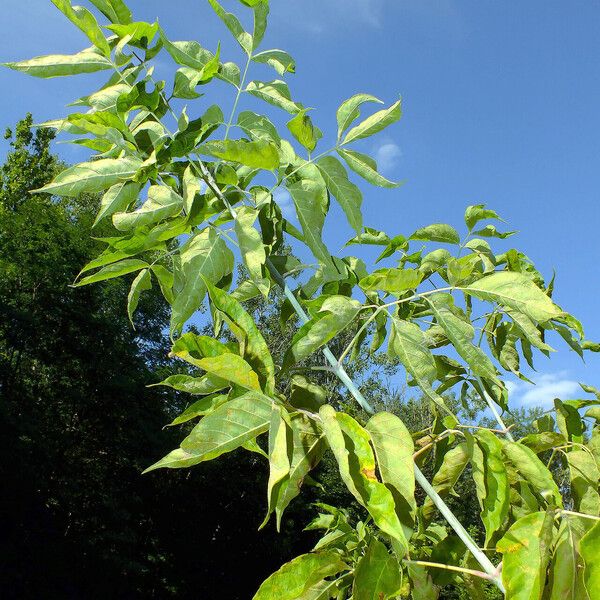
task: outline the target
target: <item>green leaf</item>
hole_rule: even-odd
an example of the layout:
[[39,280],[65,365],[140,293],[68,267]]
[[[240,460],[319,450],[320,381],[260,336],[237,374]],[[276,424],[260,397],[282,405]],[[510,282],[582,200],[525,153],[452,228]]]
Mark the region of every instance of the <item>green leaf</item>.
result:
[[128,296],[127,303],[127,309],[130,322],[134,324],[133,319],[133,315],[139,303],[140,296],[143,291],[150,290],[152,286],[150,271],[147,269],[143,269],[136,277],[132,283]]
[[302,110],[302,106],[292,101],[288,86],[285,82],[278,80],[270,82],[251,81],[247,86],[245,91],[256,97],[261,99],[274,106],[281,108],[289,113],[294,114]]
[[269,478],[267,488],[268,507],[266,516],[260,528],[266,525],[271,514],[275,509],[277,501],[278,484],[289,474],[290,468],[290,458],[288,455],[288,446],[291,435],[291,426],[287,412],[280,406],[274,405],[272,411],[269,433],[269,448],[268,452],[269,464]]
[[238,209],[235,221],[235,231],[244,263],[253,282],[266,298],[270,288],[269,280],[265,278],[264,267],[266,260],[266,254],[265,249],[261,235],[253,225],[258,215],[258,210],[247,206],[243,206]]
[[479,221],[487,219],[500,219],[499,215],[494,211],[490,209],[486,209],[484,204],[480,204],[476,205],[467,206],[464,217],[465,222],[470,232]]
[[154,264],[151,267],[153,273],[157,279],[162,293],[169,304],[173,304],[173,289],[174,277],[172,273],[162,265]]
[[402,575],[400,567],[395,557],[389,554],[385,545],[373,537],[364,555],[359,561],[356,566],[352,598],[356,600],[386,600],[390,598],[395,598],[399,594],[402,583]]
[[272,67],[282,77],[286,72],[295,73],[296,67],[294,59],[285,51],[277,49],[273,49],[269,50],[266,50],[253,56],[252,60],[256,62],[266,64]]
[[600,565],[598,558],[600,555],[600,522],[597,522],[583,537],[580,544],[580,551],[585,563],[584,577],[586,588],[590,595],[590,598],[595,598],[600,590]]
[[210,374],[238,385],[246,389],[254,391],[261,391],[261,387],[256,373],[248,363],[239,355],[228,352],[215,357],[208,357],[197,360],[193,363]]
[[558,399],[554,399],[554,404],[556,412],[556,419],[558,428],[562,435],[570,442],[581,444],[584,440],[584,436],[585,426],[576,407],[570,405],[562,402]]
[[178,283],[174,291],[175,298],[173,303],[171,319],[171,331],[178,331],[199,307],[207,292],[205,280],[216,283],[232,272],[234,263],[233,255],[220,235],[212,228],[207,228],[189,238],[180,250],[181,260],[176,272]]
[[92,275],[86,277],[74,284],[75,288],[93,283],[119,277],[145,268],[149,266],[147,262],[135,259],[128,259],[110,265],[103,268]]
[[342,143],[345,145],[351,142],[368,137],[383,130],[400,119],[402,113],[400,99],[389,108],[378,112],[372,115],[348,131]]
[[114,24],[126,24],[131,23],[132,19],[131,11],[122,0],[90,0],[93,5],[99,10]]
[[234,450],[268,430],[270,420],[272,401],[258,393],[249,392],[241,396],[225,403],[202,419],[199,424],[195,426],[189,436],[184,439],[179,448],[145,470],[144,473],[160,468],[184,468],[217,458],[223,454]]
[[517,272],[501,271],[486,276],[464,288],[465,292],[482,300],[492,302],[496,302],[502,306],[521,312],[534,321],[543,323],[561,316],[564,314],[540,288],[526,275]]
[[325,299],[317,315],[299,329],[294,336],[290,347],[286,352],[283,362],[283,369],[286,370],[305,359],[332,339],[355,320],[362,305],[357,301],[344,296],[331,296]]
[[491,380],[496,381],[496,371],[490,359],[480,348],[472,343],[475,332],[473,326],[452,312],[453,302],[452,297],[446,294],[437,294],[427,298],[437,322],[444,330],[446,335],[462,358],[467,362],[475,374]]
[[416,289],[423,279],[423,274],[414,269],[409,269],[386,268],[377,270],[359,281],[360,287],[365,290],[377,290],[398,295],[402,295],[406,291]]
[[402,526],[395,511],[394,499],[389,489],[377,480],[375,458],[371,447],[369,434],[351,417],[344,413],[338,413],[329,405],[324,405],[319,411],[322,421],[322,426],[331,449],[337,461],[341,477],[348,489],[368,511],[379,529],[393,538],[398,544],[398,550],[402,555],[408,551],[408,543]]
[[95,47],[99,49],[105,57],[110,57],[111,49],[96,19],[92,13],[84,7],[71,5],[70,0],[52,0],[53,4],[73,23],[85,34]]
[[174,375],[155,385],[162,385],[170,387],[178,391],[181,391],[193,395],[208,395],[226,388],[230,385],[226,380],[207,374],[201,377],[194,377],[187,375]]
[[225,141],[211,141],[204,144],[200,149],[201,153],[206,154],[248,166],[254,168],[272,170],[279,168],[279,153],[276,146],[271,142],[264,140],[252,141],[250,142],[242,140],[227,140]]
[[307,597],[306,594],[312,586],[321,582],[326,578],[348,569],[337,553],[333,551],[326,551],[306,554],[300,556],[285,564],[262,584],[252,600],[298,600]]
[[158,23],[152,23],[143,22],[133,22],[125,24],[112,24],[105,27],[113,32],[122,40],[126,39],[128,44],[144,49],[148,48],[159,29]]
[[411,582],[411,596],[412,600],[437,600],[439,593],[439,588],[433,584],[433,581],[425,568],[419,565],[409,564],[408,567],[408,571]]
[[275,367],[268,347],[262,335],[258,329],[253,319],[243,308],[240,303],[225,292],[215,287],[207,279],[208,290],[213,307],[219,312],[221,317],[226,321],[239,343],[240,353],[258,374],[266,394],[273,394],[275,390]]
[[460,237],[456,229],[449,225],[441,223],[437,223],[418,229],[408,239],[417,240],[439,242],[453,244],[460,244]]
[[254,26],[252,40],[252,51],[256,50],[260,45],[264,37],[267,27],[267,23],[269,12],[269,5],[268,0],[242,0],[243,3],[253,8],[253,16]]
[[433,402],[447,410],[443,399],[433,391],[432,384],[437,377],[437,368],[434,358],[427,345],[424,333],[416,324],[392,316],[392,326],[388,350],[391,355],[398,357],[408,373],[412,376],[421,389]]
[[222,64],[219,72],[217,75],[218,78],[229,83],[237,88],[241,87],[240,86],[241,76],[240,69],[238,65],[232,62],[227,62]]
[[502,578],[507,597],[513,600],[541,600],[546,577],[546,568],[549,561],[553,519],[551,513],[535,512],[520,519],[513,524],[505,535],[497,544],[497,551],[503,554]]
[[360,106],[367,102],[372,102],[382,104],[384,103],[377,98],[369,94],[361,93],[353,96],[342,103],[337,111],[338,135],[338,141],[340,140],[342,135],[346,130],[360,115]]
[[132,179],[142,166],[142,161],[137,158],[123,158],[119,159],[103,159],[91,162],[82,163],[66,169],[58,174],[52,182],[37,190],[36,193],[46,193],[64,196],[75,197],[83,193],[95,193],[103,191],[118,183]]
[[313,165],[307,165],[301,172],[303,178],[296,182],[287,184],[287,188],[294,202],[298,219],[301,225],[306,243],[318,260],[325,265],[330,265],[332,261],[329,251],[322,239],[322,231],[328,207],[328,198],[326,185],[318,168]]
[[483,237],[491,237],[496,238],[505,239],[517,233],[516,231],[503,232],[499,232],[494,225],[488,225],[481,229],[474,231],[472,235],[477,235]]
[[307,113],[308,109],[302,109],[287,123],[287,127],[297,141],[310,152],[314,150],[319,140],[322,136],[322,132],[318,128],[314,126],[311,119]]
[[551,473],[537,456],[533,450],[521,444],[504,440],[503,447],[503,451],[506,457],[525,480],[531,484],[532,488],[546,500],[550,504],[562,508],[563,505],[562,500],[558,487],[553,478]]
[[600,515],[600,502],[599,485],[600,473],[593,454],[586,450],[570,450],[566,455],[570,473],[571,488],[574,504],[574,510],[579,512],[596,516]]
[[193,69],[197,71],[201,71],[210,63],[216,59],[212,52],[202,47],[197,41],[179,41],[171,42],[166,36],[162,28],[160,31],[162,40],[165,48],[177,64]]
[[237,123],[240,128],[255,139],[261,139],[272,142],[278,145],[281,141],[276,128],[267,117],[255,113],[251,111],[243,111],[239,114]]
[[583,600],[591,600],[585,589],[583,575],[584,575],[578,550],[582,534],[585,530],[581,523],[584,520],[565,517],[561,522],[553,554],[552,564],[550,570],[548,600],[564,600],[568,598]]
[[348,149],[337,149],[338,153],[352,170],[371,184],[379,187],[390,188],[398,187],[402,183],[396,183],[387,179],[378,173],[376,161],[364,154]]
[[298,413],[291,418],[289,426],[291,430],[291,448],[288,452],[290,457],[290,468],[288,474],[274,487],[275,505],[277,520],[277,528],[279,529],[283,513],[291,501],[298,496],[302,484],[309,472],[318,464],[322,457],[324,449],[323,437],[315,422],[302,413]]
[[483,496],[477,489],[479,502],[482,509],[481,516],[486,532],[485,546],[489,545],[496,533],[504,527],[509,512],[510,499],[508,475],[504,463],[504,457],[502,451],[502,443],[494,434],[486,430],[479,430],[476,435],[477,441],[482,452],[483,463],[476,467],[483,472],[484,482]]
[[251,55],[253,48],[253,38],[249,33],[245,31],[236,16],[228,12],[215,0],[209,0],[209,2],[215,12],[229,30],[246,54]]
[[[466,443],[463,442],[447,451],[444,455],[442,463],[435,475],[432,481],[433,486],[440,496],[445,497],[452,491],[458,480],[469,462],[470,454]],[[431,499],[427,497],[423,505],[423,514],[428,521],[431,517],[434,510],[434,505]]]
[[377,459],[377,464],[382,481],[392,492],[398,517],[405,528],[406,538],[410,537],[414,524],[414,517],[416,509],[415,495],[415,481],[413,460],[414,444],[410,433],[400,418],[388,412],[380,412],[370,418],[365,427],[370,436]]
[[362,230],[363,224],[361,208],[362,200],[362,194],[359,188],[348,179],[348,175],[345,169],[338,159],[332,156],[327,156],[320,159],[316,164],[319,169],[327,187],[344,211],[351,227],[359,234]]
[[152,225],[170,217],[174,216],[181,212],[183,208],[183,198],[169,187],[165,185],[152,185],[148,190],[148,197],[146,201],[140,208],[133,212],[124,212],[113,214],[113,223],[116,228],[121,231],[127,231],[145,225]]
[[319,385],[312,382],[303,375],[296,373],[290,377],[290,402],[294,407],[309,410],[313,412],[318,412],[319,408],[327,402],[328,393],[326,389]]
[[123,211],[136,201],[141,189],[141,185],[133,182],[124,182],[116,184],[106,191],[101,201],[100,209],[94,223],[94,227],[104,218],[112,215],[116,212]]
[[2,65],[14,70],[19,71],[34,76],[44,78],[50,78],[95,72],[112,68],[112,63],[105,57],[98,53],[91,50],[86,50],[72,55],[52,55],[42,56],[19,62],[1,63]]
[[201,416],[202,416],[212,413],[217,408],[228,401],[228,396],[223,394],[211,394],[200,399],[190,405],[177,417],[168,426],[174,426],[182,424]]
[[528,341],[531,344],[544,352],[554,352],[554,349],[543,341],[540,330],[536,326],[532,320],[528,316],[517,310],[509,309],[505,309],[505,311],[515,323]]

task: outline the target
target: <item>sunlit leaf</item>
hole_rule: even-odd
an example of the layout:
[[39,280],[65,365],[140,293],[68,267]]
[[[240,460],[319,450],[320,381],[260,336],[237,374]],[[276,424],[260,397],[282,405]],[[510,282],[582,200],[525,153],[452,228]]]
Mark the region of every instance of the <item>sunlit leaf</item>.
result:
[[226,321],[239,343],[240,353],[258,374],[263,387],[267,394],[273,394],[275,387],[275,367],[268,347],[262,335],[258,329],[253,319],[243,308],[238,301],[232,298],[227,293],[211,284],[207,278],[208,290],[213,307],[219,312],[221,317]]
[[402,526],[395,511],[393,495],[385,485],[377,480],[375,458],[371,447],[369,434],[351,417],[344,413],[337,413],[330,405],[324,405],[319,412],[327,441],[337,461],[341,477],[349,490],[355,497],[369,512],[377,526],[385,533],[391,536],[398,544],[398,551],[404,553],[408,551],[408,543]]
[[378,112],[372,115],[348,131],[342,143],[345,144],[374,135],[399,120],[402,114],[401,105],[401,101],[398,101],[389,108]]
[[[392,491],[398,516],[408,532],[412,531],[414,524],[414,514],[416,509],[414,468],[412,456],[414,451],[414,443],[408,430],[400,418],[388,412],[380,412],[370,418],[365,427],[371,438],[377,460],[377,464],[383,483]],[[406,537],[411,537],[409,532]]]
[[360,235],[363,225],[361,209],[362,199],[362,194],[359,188],[348,179],[348,175],[345,169],[338,159],[332,156],[328,156],[320,159],[317,164],[327,187],[344,211],[351,227]]
[[393,188],[398,187],[402,183],[396,183],[387,179],[380,174],[377,169],[377,163],[373,159],[366,155],[349,149],[341,148],[337,152],[345,161],[349,168],[373,185],[386,188]]
[[279,75],[282,76],[287,72],[295,73],[296,68],[295,61],[287,52],[277,49],[263,51],[253,56],[253,61],[266,64],[274,68]]
[[337,111],[338,135],[338,140],[340,140],[342,135],[346,130],[360,115],[360,106],[367,102],[372,102],[382,104],[384,103],[377,98],[369,94],[356,94],[341,104]]
[[130,321],[133,325],[133,315],[138,306],[141,293],[152,288],[150,270],[144,268],[136,277],[132,283],[128,296],[127,303],[127,310]]
[[112,23],[117,24],[119,23],[124,24],[130,23],[132,19],[131,11],[122,0],[90,0],[92,4],[106,16]]
[[245,31],[241,24],[235,15],[226,11],[216,0],[209,0],[209,2],[215,12],[224,23],[246,54],[251,55],[253,48],[253,38],[249,33]]
[[136,158],[124,158],[120,159],[105,159],[79,164],[64,170],[50,183],[35,192],[74,197],[82,193],[94,193],[106,190],[116,184],[133,178],[142,165],[142,161]]
[[275,145],[269,141],[263,140],[254,141],[234,140],[218,141],[216,140],[205,143],[200,149],[200,153],[207,154],[248,166],[254,168],[273,170],[279,166],[279,154]]
[[291,96],[287,84],[282,81],[263,82],[257,81],[251,81],[246,88],[247,92],[267,102],[272,105],[283,109],[292,114],[294,114],[302,110],[302,106],[291,100]]
[[113,223],[115,227],[121,231],[127,231],[145,225],[151,225],[159,222],[162,220],[180,213],[183,208],[183,198],[169,187],[162,185],[153,185],[148,190],[148,199],[140,208],[133,212],[127,212],[115,213],[113,216]]
[[290,347],[286,352],[283,364],[285,369],[302,361],[328,342],[355,320],[361,306],[358,301],[342,296],[331,296],[325,300],[316,316],[298,330],[294,336]]
[[270,419],[272,402],[267,398],[259,394],[249,392],[241,396],[223,404],[205,417],[194,428],[188,437],[183,440],[181,447],[175,450],[145,470],[145,473],[160,468],[184,468],[217,458],[223,454],[234,450],[268,430]]
[[111,62],[101,54],[90,50],[86,50],[72,55],[55,55],[41,56],[19,62],[2,63],[2,65],[14,70],[22,72],[33,76],[45,78],[50,78],[95,72],[112,68]]
[[503,556],[502,580],[506,589],[507,597],[513,600],[541,600],[546,577],[546,569],[550,555],[550,546],[552,538],[552,513],[535,512],[520,519],[513,524],[505,535],[497,544],[497,549]]
[[114,264],[108,265],[95,273],[80,280],[74,285],[78,287],[81,286],[122,276],[145,268],[149,266],[147,262],[135,259],[131,259],[127,260],[123,260]]
[[182,247],[180,251],[181,261],[177,270],[176,285],[174,292],[175,298],[173,303],[171,321],[171,330],[175,331],[181,328],[186,321],[199,307],[207,292],[205,280],[216,283],[225,276],[232,272],[234,261],[233,255],[221,237],[213,228],[207,228],[190,238]]
[[109,45],[96,19],[92,13],[85,8],[80,6],[72,6],[70,0],[52,0],[53,4],[72,22],[85,34],[95,47],[99,49],[105,56],[109,57],[111,50]]
[[497,303],[520,312],[536,322],[545,322],[563,315],[561,309],[553,303],[551,299],[527,276],[516,272],[503,271],[487,275],[465,288],[466,292],[482,300]]
[[253,600],[298,600],[302,598],[306,598],[306,594],[312,586],[322,581],[326,578],[348,569],[337,553],[332,551],[304,554],[283,565],[280,569],[263,582]]

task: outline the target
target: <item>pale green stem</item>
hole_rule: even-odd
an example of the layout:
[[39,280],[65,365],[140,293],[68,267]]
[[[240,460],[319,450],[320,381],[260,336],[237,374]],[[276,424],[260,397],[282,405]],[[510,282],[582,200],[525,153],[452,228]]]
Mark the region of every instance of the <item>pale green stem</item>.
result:
[[239,87],[237,87],[237,92],[229,119],[226,125],[224,140],[228,140],[229,131],[232,125],[233,121],[241,95],[252,58],[252,54],[249,54],[243,73],[241,78]]
[[404,564],[435,568],[457,572],[474,576],[491,581],[495,581],[499,574],[493,575],[480,571],[451,565],[432,562],[416,560],[404,560]]
[[493,415],[507,437],[511,442],[515,441],[513,436],[509,429],[506,425],[498,411],[494,402],[485,389],[482,379],[478,376],[476,376],[476,380],[477,380],[481,389],[480,392],[481,395],[488,405]]
[[592,520],[596,521],[600,521],[600,517],[592,515],[585,514],[573,511],[565,510],[559,510],[558,513],[560,515],[566,515],[575,516]]

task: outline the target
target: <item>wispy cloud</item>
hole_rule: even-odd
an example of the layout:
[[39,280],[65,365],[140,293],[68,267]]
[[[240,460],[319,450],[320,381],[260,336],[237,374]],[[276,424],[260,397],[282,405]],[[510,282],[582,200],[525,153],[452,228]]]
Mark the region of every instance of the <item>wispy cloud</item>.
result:
[[522,406],[526,408],[537,406],[544,408],[552,408],[554,398],[567,399],[578,394],[580,387],[577,381],[569,378],[566,370],[552,374],[541,374],[532,379],[535,385],[520,381],[507,383],[511,405],[515,405]]
[[333,27],[337,28],[342,23],[354,23],[369,26],[373,28],[381,28],[383,21],[384,7],[387,0],[302,0],[301,18],[298,18],[298,7],[291,3],[284,9],[286,20],[311,33],[318,34],[324,33]]
[[375,157],[380,171],[384,173],[388,173],[393,170],[399,160],[402,156],[402,152],[400,148],[395,142],[385,140],[376,150]]

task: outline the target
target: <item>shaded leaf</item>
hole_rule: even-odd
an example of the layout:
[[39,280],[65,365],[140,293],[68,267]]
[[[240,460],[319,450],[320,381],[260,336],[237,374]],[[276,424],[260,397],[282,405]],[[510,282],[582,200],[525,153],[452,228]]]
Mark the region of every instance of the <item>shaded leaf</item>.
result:
[[356,564],[352,600],[384,600],[396,597],[400,590],[402,583],[402,576],[400,566],[395,557],[389,554],[385,545],[373,537],[365,554]]

